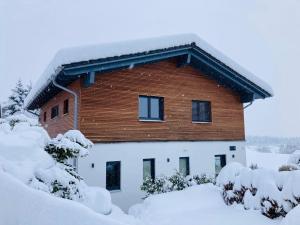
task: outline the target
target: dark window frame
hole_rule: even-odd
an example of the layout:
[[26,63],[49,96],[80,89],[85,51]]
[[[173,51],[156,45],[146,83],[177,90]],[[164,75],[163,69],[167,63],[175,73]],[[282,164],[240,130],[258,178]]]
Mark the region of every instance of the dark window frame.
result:
[[154,180],[155,178],[155,158],[145,158],[147,159],[143,159],[143,179],[145,179],[144,176],[144,162],[150,161],[151,169],[150,173],[151,175],[151,179]]
[[[202,100],[192,100],[192,122],[199,123],[211,123],[212,121],[212,110],[211,103],[210,101]],[[208,111],[205,111],[205,113],[208,113],[208,118],[202,119],[203,115],[201,115],[200,111],[200,105],[203,104],[203,103],[208,105]],[[197,110],[196,115],[194,115],[193,108],[195,103],[196,105]]]
[[185,176],[189,176],[190,174],[190,161],[189,157],[179,157],[179,173],[180,171],[180,160],[182,159],[187,160],[186,166],[187,166],[186,170],[187,172]]
[[[214,156],[215,160],[215,164],[216,162],[216,158],[219,157],[220,157],[221,168],[224,168],[227,164],[227,158],[226,154],[219,154]],[[218,175],[217,171],[215,171],[216,173],[216,177]]]
[[47,120],[47,114],[46,110],[43,114],[43,122],[46,122]]
[[51,119],[53,119],[59,116],[59,105],[57,105],[51,108]]
[[[107,161],[106,164],[106,189],[110,191],[117,191],[121,190],[121,161]],[[113,179],[108,176],[108,168],[110,164],[114,164],[118,164],[118,167],[116,173],[118,173],[117,175],[117,179],[118,178],[116,183],[112,184],[111,179]],[[115,165],[111,165],[113,166]]]
[[69,113],[69,99],[65,99],[63,103],[63,114],[65,115]]
[[[139,105],[138,110],[139,116],[139,120],[144,121],[148,121],[146,120],[153,121],[163,121],[164,119],[164,97],[155,96],[151,96],[139,95],[138,97]],[[158,108],[158,117],[152,117],[151,114],[151,99],[157,99],[159,103]],[[147,117],[141,116],[140,113],[141,109],[140,111],[141,104],[140,106],[140,99],[143,98],[147,99]]]

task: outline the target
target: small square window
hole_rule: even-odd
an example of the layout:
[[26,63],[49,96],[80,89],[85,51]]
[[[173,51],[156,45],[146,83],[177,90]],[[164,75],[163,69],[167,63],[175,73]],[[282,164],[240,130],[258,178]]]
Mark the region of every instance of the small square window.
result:
[[163,112],[164,99],[163,97],[143,96],[139,96],[139,119],[142,120],[163,120],[164,117]]
[[58,105],[53,107],[52,106],[51,113],[51,119],[52,119],[58,116],[59,114],[59,106]]
[[231,151],[236,151],[236,146],[230,146],[229,149]]
[[63,112],[64,114],[68,114],[69,112],[69,99],[67,99],[64,101],[63,108]]
[[193,100],[192,103],[192,121],[197,122],[210,122],[212,121],[211,114],[211,104],[209,101],[205,101]]

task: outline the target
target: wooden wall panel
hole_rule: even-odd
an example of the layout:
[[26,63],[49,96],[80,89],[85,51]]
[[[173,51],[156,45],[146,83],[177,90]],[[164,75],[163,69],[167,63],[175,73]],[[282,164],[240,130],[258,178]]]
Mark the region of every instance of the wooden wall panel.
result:
[[[64,91],[59,92],[54,98],[49,101],[41,108],[40,117],[40,122],[43,127],[47,130],[51,138],[52,137],[56,137],[58,133],[62,133],[62,134],[71,129],[73,129],[73,123],[74,101],[74,97],[68,93]],[[77,92],[80,98],[80,82],[79,80],[69,85],[71,86],[67,87]],[[58,117],[51,119],[51,108],[59,104],[59,113]],[[63,112],[63,103],[65,99],[69,99],[69,113],[64,115]],[[43,121],[43,117],[45,111],[47,114],[47,118],[46,122]]]
[[[90,139],[95,142],[134,141],[139,141],[204,140],[245,140],[244,125],[243,106],[238,95],[231,90],[218,85],[217,82],[209,78],[190,66],[187,66],[178,68],[175,61],[170,60],[153,64],[149,64],[131,69],[126,69],[108,73],[97,75],[95,84],[87,88],[81,87],[80,127],[82,132]],[[141,122],[138,118],[138,95],[160,96],[164,98],[164,122]],[[191,110],[192,100],[206,100],[211,101],[212,109],[212,123],[206,124],[192,123],[192,114]]]

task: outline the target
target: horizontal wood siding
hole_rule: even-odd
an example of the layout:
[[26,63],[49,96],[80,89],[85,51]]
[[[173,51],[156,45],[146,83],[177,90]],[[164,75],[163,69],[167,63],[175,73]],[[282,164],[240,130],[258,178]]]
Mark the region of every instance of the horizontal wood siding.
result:
[[[96,75],[96,83],[87,88],[81,87],[80,129],[90,139],[95,142],[134,141],[176,141],[191,140],[195,141],[204,140],[244,140],[244,125],[243,106],[238,95],[231,90],[218,85],[216,81],[210,79],[206,76],[190,66],[187,66],[178,68],[175,61],[170,60],[153,64],[149,64],[131,69],[126,69],[108,73]],[[138,119],[138,95],[160,96],[164,98],[164,122],[143,122]],[[211,101],[212,113],[212,123],[204,124],[192,123],[192,100],[204,100]]]
[[[62,133],[62,134],[71,129],[73,129],[73,123],[74,101],[74,97],[70,94],[64,91],[59,92],[54,98],[49,101],[41,108],[40,117],[40,122],[44,128],[48,131],[50,137],[56,137],[57,134]],[[77,92],[80,98],[80,81],[78,80],[70,85],[68,88]],[[59,104],[59,113],[58,117],[51,119],[51,108]],[[63,104],[65,99],[69,99],[69,113],[67,114],[63,114]],[[48,113],[47,114],[47,119],[45,123],[43,120],[44,112]]]

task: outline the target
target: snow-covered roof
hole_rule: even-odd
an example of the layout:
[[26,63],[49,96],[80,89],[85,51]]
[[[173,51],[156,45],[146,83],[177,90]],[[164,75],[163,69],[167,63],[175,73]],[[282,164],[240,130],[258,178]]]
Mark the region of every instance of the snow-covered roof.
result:
[[271,97],[273,94],[272,88],[266,83],[248,71],[216,49],[211,46],[205,41],[194,34],[180,34],[178,35],[174,35],[143,39],[134,40],[119,42],[85,46],[61,49],[57,53],[44,72],[40,77],[25,100],[25,107],[28,107],[32,102],[52,81],[52,77],[57,75],[63,65],[80,62],[100,59],[147,52],[162,49],[166,49],[174,47],[194,44],[204,51],[253,83],[267,92]]

